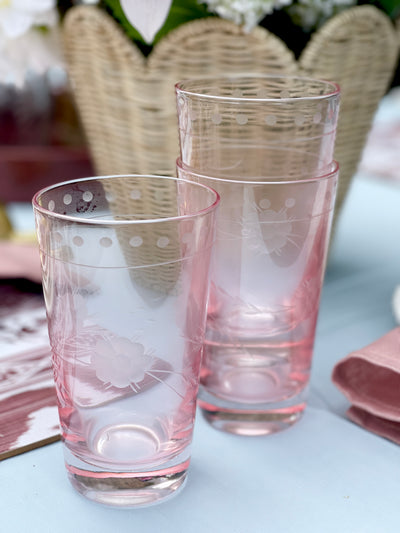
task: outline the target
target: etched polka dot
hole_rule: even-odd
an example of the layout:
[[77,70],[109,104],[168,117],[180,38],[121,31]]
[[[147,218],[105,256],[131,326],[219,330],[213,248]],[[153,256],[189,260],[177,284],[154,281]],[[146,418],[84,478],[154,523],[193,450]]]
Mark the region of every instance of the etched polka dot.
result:
[[183,97],[179,97],[178,102],[180,106],[183,106],[185,102],[184,98]]
[[269,199],[265,198],[264,197],[261,201],[260,199],[259,206],[263,209],[267,209],[271,207],[271,201]]
[[293,198],[289,198],[285,200],[285,206],[288,208],[294,207],[296,203],[295,199]]
[[298,126],[302,126],[305,122],[306,120],[304,115],[299,115],[295,116],[295,124]]
[[103,248],[107,248],[111,246],[112,246],[112,240],[110,238],[106,237],[102,237],[99,242],[100,246],[105,247]]
[[218,125],[221,124],[222,120],[222,116],[218,113],[214,113],[211,118],[211,120],[214,124]]
[[247,124],[248,120],[248,119],[247,115],[242,114],[238,114],[237,116],[236,114],[236,121],[239,125],[243,125]]
[[132,247],[140,247],[143,243],[143,241],[142,237],[138,236],[133,236],[129,241],[129,245]]
[[261,88],[258,92],[258,98],[267,98],[268,96],[268,90],[265,88]]
[[130,198],[136,200],[140,199],[141,197],[141,191],[137,189],[133,189],[130,193]]
[[48,203],[48,207],[49,211],[54,211],[55,207],[55,202],[52,200],[51,199]]
[[322,118],[322,114],[320,112],[316,112],[318,113],[315,113],[313,117],[313,121],[315,124],[319,124],[321,122]]
[[81,247],[84,243],[84,241],[82,237],[78,236],[74,236],[72,240],[73,244],[78,247]]
[[63,238],[62,234],[59,232],[55,232],[54,235],[54,240],[59,243],[62,242]]
[[196,111],[192,110],[190,114],[190,118],[192,121],[196,121],[198,119],[198,115]]
[[115,199],[114,195],[111,192],[107,191],[105,195],[107,201],[110,202],[114,201]]
[[288,90],[282,90],[280,93],[280,97],[283,99],[285,99],[290,98],[290,94]]
[[232,91],[232,96],[235,98],[240,98],[242,95],[242,93],[241,89],[237,88]]
[[167,247],[170,241],[169,238],[164,236],[165,237],[160,237],[157,241],[157,245],[159,248],[163,248]]
[[63,198],[63,203],[66,205],[70,205],[72,202],[72,195],[70,194],[65,194]]
[[264,120],[267,125],[272,126],[276,124],[277,123],[277,119],[275,115],[267,115]]
[[87,202],[90,202],[93,198],[93,194],[89,191],[85,191],[82,196],[83,200]]

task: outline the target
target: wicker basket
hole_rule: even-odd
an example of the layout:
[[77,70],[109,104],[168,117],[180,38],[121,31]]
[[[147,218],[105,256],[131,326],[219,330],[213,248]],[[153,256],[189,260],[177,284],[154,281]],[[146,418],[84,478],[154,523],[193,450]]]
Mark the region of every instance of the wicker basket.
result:
[[100,174],[133,173],[175,175],[175,160],[179,152],[174,87],[175,81],[186,78],[225,73],[244,73],[305,74],[338,82],[342,90],[342,102],[338,128],[335,157],[340,162],[341,174],[336,209],[338,213],[358,164],[375,111],[391,80],[397,63],[399,45],[396,31],[388,17],[381,11],[371,6],[358,6],[345,11],[330,20],[313,37],[298,61],[283,42],[271,33],[259,27],[247,35],[235,24],[213,17],[186,23],[175,30],[158,43],[147,60],[108,14],[92,6],[79,6],[69,10],[64,23],[65,50],[76,100],[96,170]]

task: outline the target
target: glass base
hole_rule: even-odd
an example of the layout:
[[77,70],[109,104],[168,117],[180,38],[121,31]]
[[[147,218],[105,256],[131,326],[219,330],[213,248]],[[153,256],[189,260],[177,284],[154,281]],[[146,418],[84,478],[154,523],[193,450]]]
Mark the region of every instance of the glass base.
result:
[[308,391],[303,390],[299,395],[281,403],[272,405],[261,404],[253,405],[230,402],[217,397],[209,393],[202,387],[199,395],[198,404],[204,417],[211,426],[218,430],[238,435],[249,436],[258,436],[271,434],[285,430],[297,422],[301,417],[306,406],[305,398]]
[[166,471],[142,473],[138,474],[126,473],[112,473],[85,471],[66,465],[69,480],[74,488],[87,499],[105,505],[123,508],[133,508],[150,506],[168,500],[177,494],[185,485],[187,474],[187,462],[182,470],[177,470],[176,466],[173,473],[166,473]]
[[302,415],[302,411],[293,413],[245,413],[238,411],[220,411],[207,408],[200,404],[203,415],[211,426],[218,430],[238,435],[249,436],[261,436],[283,431],[298,421]]

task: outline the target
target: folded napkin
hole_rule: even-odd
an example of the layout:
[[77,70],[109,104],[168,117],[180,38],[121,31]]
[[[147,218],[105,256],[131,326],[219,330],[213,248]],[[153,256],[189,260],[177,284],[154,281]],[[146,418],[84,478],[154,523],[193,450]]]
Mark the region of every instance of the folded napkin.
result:
[[332,376],[333,382],[344,395],[348,398],[352,405],[346,414],[352,421],[377,434],[400,444],[400,326],[388,333],[376,341],[362,349],[351,353],[335,365]]
[[14,279],[17,278],[24,278],[38,283],[42,283],[38,244],[23,244],[5,240],[7,241],[0,241],[0,278]]

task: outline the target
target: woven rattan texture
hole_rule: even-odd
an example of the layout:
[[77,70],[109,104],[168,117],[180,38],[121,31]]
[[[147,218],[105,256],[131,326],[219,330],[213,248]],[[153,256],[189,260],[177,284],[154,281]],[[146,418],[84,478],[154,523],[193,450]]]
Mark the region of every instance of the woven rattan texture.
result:
[[231,22],[215,18],[202,19],[185,24],[173,31],[158,44],[147,60],[126,37],[115,21],[104,12],[92,6],[79,6],[69,10],[64,23],[65,50],[76,100],[97,172],[101,174],[125,173],[129,172],[175,174],[175,160],[179,152],[174,85],[177,80],[213,74],[242,73],[301,73],[338,82],[343,90],[335,156],[341,167],[340,182],[336,213],[340,208],[352,177],[357,167],[376,107],[391,81],[398,54],[398,36],[388,17],[372,6],[358,6],[345,11],[333,18],[316,33],[297,63],[285,44],[272,34],[259,27],[248,35]]
[[170,34],[157,45],[147,60],[124,35],[118,25],[106,14],[95,7],[81,6],[69,11],[64,27],[65,47],[77,103],[88,139],[97,171],[102,174],[127,172],[175,174],[175,161],[179,151],[174,83],[181,79],[230,72],[262,72],[287,73],[295,71],[296,65],[292,54],[280,40],[258,28],[250,35],[244,34],[235,24],[215,18],[203,19],[182,26]]
[[353,175],[356,171],[374,114],[392,79],[398,59],[399,41],[394,27],[390,20],[383,12],[372,6],[358,6],[345,11],[333,18],[315,34],[300,58],[299,64],[302,71],[312,76],[336,81],[341,87],[341,106],[336,140],[335,157],[340,165],[340,176],[336,204],[336,212],[341,208]]

